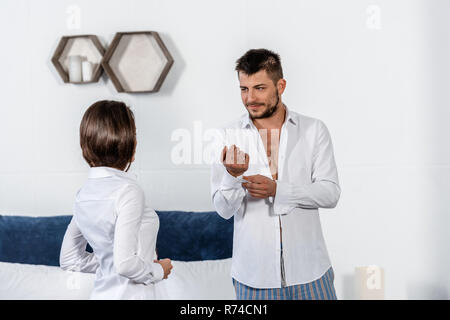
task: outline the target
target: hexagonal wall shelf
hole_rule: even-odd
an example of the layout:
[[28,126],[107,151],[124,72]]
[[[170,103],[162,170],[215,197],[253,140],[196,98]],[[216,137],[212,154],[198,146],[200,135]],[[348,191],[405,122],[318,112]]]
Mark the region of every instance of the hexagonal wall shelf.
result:
[[130,93],[145,92],[157,92],[160,88],[170,69],[174,61],[168,50],[156,31],[142,31],[140,32],[120,32],[116,34],[111,44],[107,50],[103,58],[102,63],[103,68],[111,79],[117,91]]
[[[103,70],[101,64],[102,59],[105,52],[104,48],[98,39],[96,35],[76,35],[74,36],[63,36],[58,45],[51,60],[61,77],[65,83],[74,83],[81,84],[97,82],[99,79]],[[73,56],[78,58],[79,66],[74,66],[77,68],[81,78],[76,81],[70,78],[70,60]],[[89,69],[90,79],[83,81],[81,74],[82,65],[83,61],[89,61],[91,64]]]

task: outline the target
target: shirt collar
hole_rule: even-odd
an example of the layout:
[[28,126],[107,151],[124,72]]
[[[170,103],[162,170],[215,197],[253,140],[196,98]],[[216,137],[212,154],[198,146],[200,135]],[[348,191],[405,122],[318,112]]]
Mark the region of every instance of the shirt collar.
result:
[[[289,122],[288,121],[294,124],[295,125],[297,125],[297,119],[295,119],[293,114],[289,111],[288,107],[284,104],[283,104],[285,108],[286,111],[285,122]],[[249,127],[252,123],[252,121],[249,114],[245,115],[244,115],[241,120],[241,128],[245,128]]]
[[88,178],[102,178],[106,177],[117,176],[127,178],[133,180],[137,180],[137,178],[136,174],[130,172],[126,172],[118,169],[102,166],[104,167],[92,167],[89,169]]

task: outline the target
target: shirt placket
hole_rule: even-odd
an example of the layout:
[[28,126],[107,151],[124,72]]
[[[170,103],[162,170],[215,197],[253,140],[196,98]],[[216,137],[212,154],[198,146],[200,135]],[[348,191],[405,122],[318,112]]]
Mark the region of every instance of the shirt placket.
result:
[[[288,122],[286,121],[282,126],[280,134],[280,140],[278,154],[277,170],[278,176],[278,180],[282,179],[282,175],[284,166],[285,153],[286,153],[287,134],[285,124]],[[284,260],[284,254],[282,237],[283,231],[282,229],[281,214],[278,218],[280,234],[280,258],[281,280],[281,286],[286,287],[285,265]]]
[[[287,121],[282,125],[280,135],[280,140],[278,154],[277,171],[279,180],[281,177],[284,166],[285,153],[286,151],[287,136],[285,125]],[[280,266],[281,286],[286,287],[284,260],[282,240],[281,216],[278,216],[278,222],[276,227],[277,229],[278,237],[280,240],[280,257],[279,255]],[[258,155],[261,159],[262,156],[265,166],[265,174],[271,177],[271,173],[269,164],[265,150],[263,142],[257,128],[251,123],[252,128],[257,131],[258,139]],[[271,134],[269,129],[267,134]],[[273,198],[271,202],[273,206]]]

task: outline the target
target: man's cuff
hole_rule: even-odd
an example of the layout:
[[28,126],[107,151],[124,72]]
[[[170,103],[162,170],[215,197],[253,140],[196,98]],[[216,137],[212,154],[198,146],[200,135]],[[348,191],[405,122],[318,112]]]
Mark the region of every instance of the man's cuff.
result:
[[225,172],[222,179],[221,185],[226,188],[234,189],[238,189],[242,187],[242,185],[239,179],[238,178],[243,176],[236,177],[232,176],[225,168]]
[[292,206],[289,202],[290,196],[292,192],[290,184],[287,183],[282,181],[277,181],[276,192],[276,194],[273,200],[273,204],[274,204],[273,208],[274,214],[278,215],[282,215],[287,214],[295,208],[295,206]]

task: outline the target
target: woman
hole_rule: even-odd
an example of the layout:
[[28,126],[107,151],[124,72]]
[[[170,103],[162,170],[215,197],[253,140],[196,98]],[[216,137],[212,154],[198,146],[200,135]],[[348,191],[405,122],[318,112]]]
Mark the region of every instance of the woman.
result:
[[[144,192],[138,184],[135,175],[127,172],[134,159],[137,143],[134,116],[130,108],[120,101],[98,101],[89,107],[83,117],[80,127],[80,143],[83,155],[90,167],[87,181],[77,193],[73,210],[73,217],[65,234],[60,255],[60,266],[65,270],[97,273],[90,299],[155,299],[155,283],[168,277],[172,268],[170,259],[154,260],[157,234],[159,227],[159,219],[154,210],[146,206]],[[86,251],[87,242],[93,248],[93,254]]]

